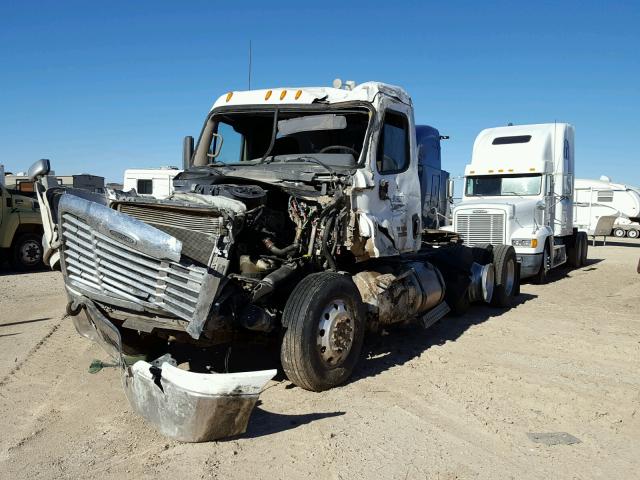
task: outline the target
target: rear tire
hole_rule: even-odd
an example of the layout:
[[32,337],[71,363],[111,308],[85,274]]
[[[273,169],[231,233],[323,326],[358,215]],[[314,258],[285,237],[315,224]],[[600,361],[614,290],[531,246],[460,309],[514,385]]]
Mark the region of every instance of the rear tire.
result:
[[493,251],[493,260],[495,271],[495,286],[491,302],[492,306],[504,308],[511,306],[516,290],[516,254],[514,248],[509,245],[495,245]]
[[580,262],[580,266],[585,266],[587,262],[588,255],[588,250],[589,244],[588,237],[586,232],[578,232],[578,237],[580,240],[582,246],[581,253]]
[[12,263],[14,268],[25,271],[38,269],[42,266],[43,252],[42,237],[31,233],[21,235],[14,240],[12,251]]
[[322,391],[339,385],[346,381],[352,373],[359,358],[363,343],[365,328],[365,317],[364,306],[358,290],[349,276],[331,272],[322,272],[307,276],[295,287],[286,304],[283,314],[283,323],[286,327],[281,348],[281,362],[288,379],[301,388],[312,391]]
[[582,250],[581,238],[579,235],[580,232],[578,232],[574,239],[573,245],[568,245],[567,252],[567,261],[569,265],[573,268],[578,268],[581,266]]
[[627,237],[630,238],[638,238],[639,234],[638,230],[632,229],[631,229],[627,231]]
[[547,276],[550,264],[550,251],[549,244],[545,243],[542,260],[539,271],[532,277],[532,282],[536,284],[545,284],[547,281]]

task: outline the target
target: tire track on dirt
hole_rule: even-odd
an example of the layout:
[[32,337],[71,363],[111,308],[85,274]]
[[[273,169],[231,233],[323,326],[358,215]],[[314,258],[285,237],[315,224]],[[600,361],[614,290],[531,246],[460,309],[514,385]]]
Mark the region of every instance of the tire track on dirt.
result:
[[60,327],[62,323],[68,316],[65,314],[59,318],[59,319],[40,340],[35,346],[31,348],[24,358],[19,361],[0,381],[0,387],[5,386],[9,381],[30,359],[37,351],[45,345],[50,338]]

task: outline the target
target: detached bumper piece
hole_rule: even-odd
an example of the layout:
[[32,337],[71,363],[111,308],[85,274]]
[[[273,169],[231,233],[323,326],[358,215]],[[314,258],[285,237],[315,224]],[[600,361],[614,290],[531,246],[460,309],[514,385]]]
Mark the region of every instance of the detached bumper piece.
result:
[[268,381],[275,376],[277,370],[271,370],[222,374],[202,374],[185,371],[164,362],[159,369],[144,361],[137,361],[126,373],[123,380],[126,395],[132,407],[164,435],[183,442],[203,442],[243,434],[246,430],[249,419],[261,391]]
[[123,386],[131,407],[164,435],[183,442],[203,442],[241,434],[246,431],[249,419],[261,391],[269,380],[275,376],[278,370],[216,374],[205,374],[186,371],[165,362],[158,367],[140,360],[128,368],[123,360],[121,335],[118,330],[88,298],[77,298],[76,302],[84,307],[83,311],[73,317],[75,327],[80,334],[100,344],[121,366]]

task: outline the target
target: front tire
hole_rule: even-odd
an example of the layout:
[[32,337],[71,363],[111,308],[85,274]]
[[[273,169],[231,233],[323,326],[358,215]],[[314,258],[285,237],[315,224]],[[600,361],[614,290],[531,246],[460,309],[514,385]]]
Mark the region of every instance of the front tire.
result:
[[626,232],[624,229],[620,228],[615,228],[613,231],[613,236],[619,238],[623,238],[626,236]]
[[493,251],[493,261],[495,269],[495,287],[491,301],[491,305],[504,308],[511,306],[516,289],[516,254],[514,248],[509,245],[496,245]]
[[352,373],[359,358],[365,333],[365,318],[364,307],[360,294],[353,281],[348,276],[331,272],[322,272],[307,276],[295,287],[286,304],[283,314],[283,323],[286,328],[281,349],[281,362],[288,379],[301,388],[312,391],[322,391],[344,383]]
[[34,270],[42,266],[43,253],[42,238],[35,234],[23,234],[16,238],[13,245],[12,259],[12,263],[15,268],[22,270]]
[[544,248],[542,261],[540,267],[539,271],[534,275],[532,279],[533,283],[538,284],[545,284],[547,281],[547,275],[550,268],[550,250],[549,245],[550,244],[546,243]]

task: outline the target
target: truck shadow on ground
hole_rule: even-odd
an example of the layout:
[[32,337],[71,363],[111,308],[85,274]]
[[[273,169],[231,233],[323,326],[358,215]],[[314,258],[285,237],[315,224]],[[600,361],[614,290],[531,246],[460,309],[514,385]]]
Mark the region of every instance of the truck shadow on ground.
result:
[[16,269],[12,266],[7,264],[0,263],[0,276],[18,275],[25,274],[43,272],[47,271],[51,271],[51,269],[45,266],[30,270],[20,270]]
[[[433,326],[426,330],[416,324],[412,325],[390,329],[385,335],[370,335],[366,340],[362,359],[349,382],[356,382],[362,379],[375,376],[393,367],[402,365],[418,357],[432,347],[455,341],[460,337],[471,327],[491,319],[498,320],[500,316],[508,310],[478,305],[473,305],[467,313],[461,316],[446,316]],[[521,292],[511,308],[518,306],[538,296]]]
[[319,413],[313,413],[297,415],[284,414],[280,414],[267,411],[260,408],[261,403],[259,400],[253,412],[246,432],[240,438],[254,438],[277,433],[293,429],[299,426],[307,424],[317,420],[345,415],[346,412],[342,411]]
[[[459,338],[471,327],[491,319],[498,320],[500,316],[509,310],[474,304],[466,314],[458,317],[447,316],[427,330],[415,324],[387,329],[383,334],[371,334],[367,335],[360,360],[352,376],[347,383],[357,382],[368,377],[374,377],[393,367],[402,365],[419,356],[435,345],[441,345]],[[287,390],[299,388],[288,381],[283,372],[279,357],[279,345],[275,342],[262,345],[233,346],[230,351],[222,348],[213,359],[210,350],[202,360],[215,367],[215,371],[249,371],[275,368],[279,371],[274,380],[284,384]],[[295,415],[270,412],[259,407],[262,402],[258,401],[245,434],[227,440],[242,438],[254,438],[290,430],[317,420],[345,415],[345,411],[323,412],[316,412]],[[537,297],[533,294],[521,293],[516,299],[511,309]],[[291,392],[293,402],[296,394]],[[271,384],[267,389],[275,387]],[[198,361],[192,357],[193,362]]]
[[[574,269],[565,265],[555,268],[548,272],[547,277],[546,284],[552,284],[558,281],[560,281],[572,276],[573,272],[587,272],[599,269],[595,265],[601,263],[604,259],[596,258],[590,258],[592,259],[587,259],[585,265],[578,269]],[[522,282],[523,285],[534,283],[529,279],[523,279]]]

